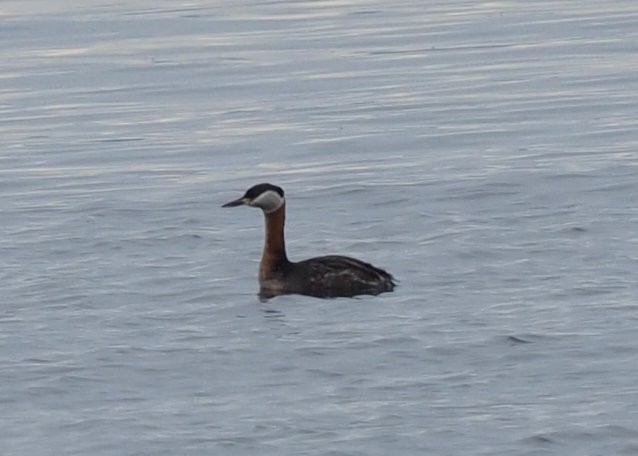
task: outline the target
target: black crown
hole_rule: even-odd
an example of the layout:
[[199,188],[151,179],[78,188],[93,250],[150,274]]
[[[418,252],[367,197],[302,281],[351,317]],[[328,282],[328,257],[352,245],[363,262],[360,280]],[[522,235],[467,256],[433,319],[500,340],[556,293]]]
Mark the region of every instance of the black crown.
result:
[[267,183],[262,183],[254,186],[247,190],[243,198],[248,198],[252,201],[260,195],[268,191],[273,191],[279,194],[283,199],[284,193],[283,189],[277,186]]

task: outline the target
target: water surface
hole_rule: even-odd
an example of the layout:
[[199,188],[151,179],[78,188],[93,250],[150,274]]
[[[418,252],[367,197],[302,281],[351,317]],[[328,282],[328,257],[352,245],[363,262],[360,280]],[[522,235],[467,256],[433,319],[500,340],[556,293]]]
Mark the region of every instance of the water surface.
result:
[[[4,1],[0,7],[0,230],[0,406],[0,440],[6,455],[260,454],[264,455],[511,454],[634,454],[638,449],[636,273],[638,262],[638,153],[637,7],[633,1],[381,2],[377,1],[87,2]],[[330,252],[355,256],[390,270],[401,282],[396,292],[369,298],[323,300],[290,295],[259,303],[256,276],[263,231],[260,213],[246,208],[221,210],[220,206],[262,180],[284,186],[288,201],[288,251],[293,261]]]

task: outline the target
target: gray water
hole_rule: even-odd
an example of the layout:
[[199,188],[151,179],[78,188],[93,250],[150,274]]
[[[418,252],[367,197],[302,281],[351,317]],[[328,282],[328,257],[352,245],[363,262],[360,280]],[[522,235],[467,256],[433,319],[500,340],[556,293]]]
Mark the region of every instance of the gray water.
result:
[[[638,4],[634,1],[326,1],[4,1],[0,5],[0,441],[3,455],[591,455],[638,454],[638,209]],[[263,234],[262,215],[250,208],[220,209],[221,205],[262,180],[286,189],[288,255],[295,260],[332,253],[356,256],[391,271],[401,283],[395,292],[374,297],[324,300],[292,295],[259,302],[256,275]]]

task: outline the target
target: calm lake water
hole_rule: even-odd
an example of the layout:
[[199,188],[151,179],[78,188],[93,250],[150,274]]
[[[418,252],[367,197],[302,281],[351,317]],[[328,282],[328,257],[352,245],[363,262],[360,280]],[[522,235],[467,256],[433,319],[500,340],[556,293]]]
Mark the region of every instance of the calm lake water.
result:
[[[638,4],[635,0],[531,1],[222,1],[4,0],[0,5],[0,439],[3,455],[587,455],[638,454]],[[292,260],[336,252],[362,258],[392,272],[401,283],[395,292],[374,297],[325,300],[292,295],[259,302],[256,276],[263,235],[262,214],[249,208],[221,209],[222,204],[263,180],[284,186],[288,200],[287,237]]]

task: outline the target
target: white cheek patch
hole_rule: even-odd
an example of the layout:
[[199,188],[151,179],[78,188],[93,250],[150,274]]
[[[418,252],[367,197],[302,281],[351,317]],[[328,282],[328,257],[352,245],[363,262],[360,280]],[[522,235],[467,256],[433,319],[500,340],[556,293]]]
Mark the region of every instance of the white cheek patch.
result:
[[281,207],[284,202],[284,198],[280,196],[276,191],[268,190],[260,195],[252,201],[250,205],[261,208],[265,213],[270,213],[275,211]]

